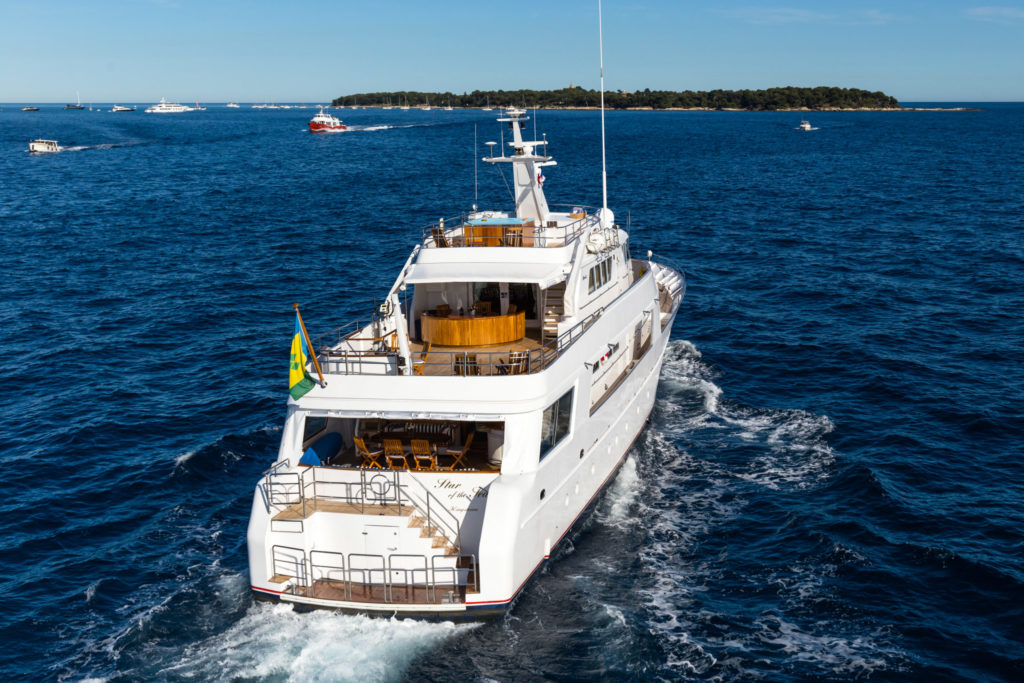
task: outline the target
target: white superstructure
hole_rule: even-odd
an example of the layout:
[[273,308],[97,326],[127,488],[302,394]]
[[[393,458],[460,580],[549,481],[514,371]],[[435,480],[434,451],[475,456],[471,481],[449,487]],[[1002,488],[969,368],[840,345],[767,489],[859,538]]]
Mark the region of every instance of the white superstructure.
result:
[[40,139],[30,140],[28,152],[33,153],[54,153],[58,152],[62,149],[55,140]]
[[146,108],[143,113],[180,113],[193,111],[193,108],[177,103],[173,103],[167,102],[165,98],[162,97],[159,103]]
[[665,347],[686,284],[678,271],[650,260],[630,258],[627,234],[608,211],[548,205],[541,169],[555,164],[542,141],[523,140],[526,112],[510,108],[500,120],[512,130],[507,151],[483,160],[512,167],[515,211],[476,211],[429,225],[369,323],[347,326],[314,347],[324,379],[298,400],[290,399],[277,460],[257,482],[247,533],[251,586],[258,596],[304,605],[391,615],[474,619],[503,611],[588,511],[614,476],[651,413]]

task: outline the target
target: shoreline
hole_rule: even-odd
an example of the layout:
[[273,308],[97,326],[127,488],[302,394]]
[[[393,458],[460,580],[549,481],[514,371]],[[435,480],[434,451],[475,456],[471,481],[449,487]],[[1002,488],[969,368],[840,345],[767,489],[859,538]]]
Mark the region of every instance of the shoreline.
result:
[[[811,108],[803,107],[799,108],[757,109],[702,107],[681,108],[673,107],[660,108],[646,107],[629,107],[614,109],[606,109],[607,112],[624,111],[695,111],[748,112],[819,113],[846,112],[954,112],[985,111],[979,107],[909,107],[887,108],[856,107],[850,108],[833,107]],[[599,111],[601,107],[595,106],[572,107],[564,106],[545,106],[541,107],[525,107],[529,109],[572,111]],[[361,108],[368,109],[382,109],[383,105],[357,105]],[[480,110],[476,107],[453,107],[454,110]],[[352,108],[350,107],[340,107],[328,105],[332,108]],[[410,109],[423,109],[420,107],[413,107]],[[499,111],[500,107],[493,110]]]

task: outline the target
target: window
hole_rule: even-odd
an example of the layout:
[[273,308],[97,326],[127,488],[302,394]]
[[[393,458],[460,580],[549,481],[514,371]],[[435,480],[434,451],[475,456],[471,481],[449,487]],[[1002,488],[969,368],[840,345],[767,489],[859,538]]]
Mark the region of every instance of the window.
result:
[[314,436],[325,430],[327,425],[327,417],[311,416],[306,416],[304,426],[303,443],[304,443]]
[[612,259],[609,257],[589,269],[588,286],[588,292],[591,293],[605,284],[611,279],[612,267]]
[[542,419],[540,458],[541,460],[568,435],[571,427],[573,395],[573,390],[571,389],[552,404],[543,412]]

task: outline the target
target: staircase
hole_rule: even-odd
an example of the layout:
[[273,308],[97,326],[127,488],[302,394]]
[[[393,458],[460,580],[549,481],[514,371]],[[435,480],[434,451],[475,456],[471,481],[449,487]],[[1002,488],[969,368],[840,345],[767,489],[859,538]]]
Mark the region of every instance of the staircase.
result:
[[421,514],[417,511],[412,514],[409,519],[408,524],[409,528],[420,528],[420,538],[430,538],[432,548],[447,556],[454,556],[458,555],[460,551],[455,542],[451,540],[444,534],[440,528],[428,524],[426,517]]
[[543,310],[541,343],[543,344],[558,337],[558,325],[564,317],[564,300],[566,283],[563,281],[543,291]]

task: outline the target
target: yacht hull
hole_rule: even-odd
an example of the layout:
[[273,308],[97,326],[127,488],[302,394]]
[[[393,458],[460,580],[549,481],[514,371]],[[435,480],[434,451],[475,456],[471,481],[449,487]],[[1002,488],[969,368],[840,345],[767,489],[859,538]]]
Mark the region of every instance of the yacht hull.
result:
[[[424,604],[376,603],[319,599],[278,590],[264,582],[252,582],[251,588],[258,599],[291,603],[298,609],[328,609],[348,613],[445,621],[488,620],[509,610],[546,565],[586,522],[612,483],[647,423],[653,408],[660,372],[675,310],[634,369],[593,415],[591,423],[581,429],[565,448],[568,454],[585,451],[575,474],[552,486],[551,478],[529,476],[503,477],[492,484],[488,507],[493,510],[492,518],[485,519],[481,537],[501,540],[503,547],[494,552],[481,546],[481,584],[479,593],[466,595],[464,602],[453,604]],[[250,523],[250,567],[260,566],[265,551],[263,522]],[[548,512],[525,510],[515,517],[510,509],[524,510],[525,500],[538,500],[540,490],[545,490]],[[518,504],[501,506],[494,489],[501,487],[517,489]],[[515,543],[510,543],[499,527],[511,520],[522,533]],[[258,492],[253,504],[253,519],[257,518],[263,504]],[[497,574],[505,574],[504,580],[493,581]],[[506,550],[513,551],[503,560],[500,555]],[[601,435],[595,440],[594,429],[601,429]],[[581,502],[574,506],[569,503],[570,498]],[[532,479],[524,489],[523,478]]]

